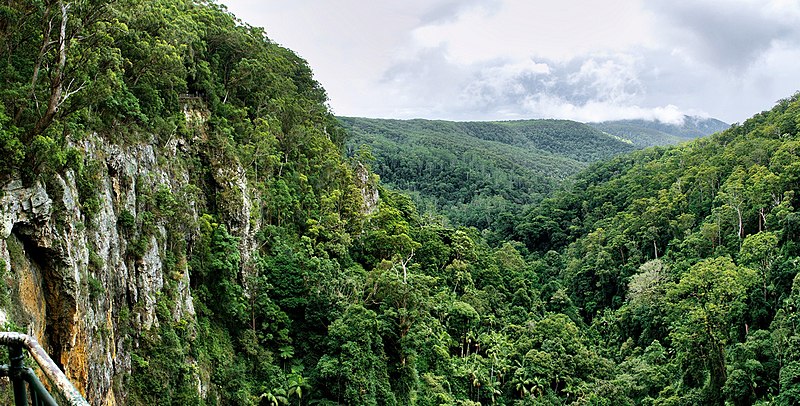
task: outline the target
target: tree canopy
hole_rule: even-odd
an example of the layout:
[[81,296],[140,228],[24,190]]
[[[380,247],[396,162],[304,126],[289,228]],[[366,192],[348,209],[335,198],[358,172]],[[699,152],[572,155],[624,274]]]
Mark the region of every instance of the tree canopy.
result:
[[[159,242],[166,276],[154,307],[157,321],[150,330],[134,331],[128,307],[113,314],[121,348],[130,353],[130,373],[120,377],[129,404],[350,405],[602,404],[609,405],[737,404],[796,404],[800,398],[800,338],[797,307],[800,303],[800,221],[796,192],[800,187],[800,97],[794,96],[728,130],[678,146],[640,149],[588,127],[559,121],[478,124],[413,121],[401,132],[384,122],[333,117],[306,61],[267,38],[265,30],[245,25],[213,1],[171,0],[7,1],[0,8],[0,183],[19,178],[52,186],[54,175],[72,174],[87,228],[100,205],[92,183],[110,170],[103,157],[79,148],[87,138],[122,146],[147,144],[163,154],[174,139],[189,140],[170,162],[190,179],[179,193],[167,187],[137,191],[135,212],[116,212],[118,231],[126,241],[125,259],[132,269]],[[175,319],[179,281],[187,280],[197,313],[191,318]],[[379,148],[356,150],[347,158],[346,130],[350,128],[355,145],[373,133]],[[371,164],[387,183],[356,174]],[[375,207],[365,207],[364,187],[380,194]],[[443,126],[469,137],[430,135]],[[452,226],[435,215],[441,210],[465,226]],[[403,143],[425,145],[399,156]],[[395,189],[426,193],[426,197],[403,194]],[[462,176],[448,177],[454,167]]]

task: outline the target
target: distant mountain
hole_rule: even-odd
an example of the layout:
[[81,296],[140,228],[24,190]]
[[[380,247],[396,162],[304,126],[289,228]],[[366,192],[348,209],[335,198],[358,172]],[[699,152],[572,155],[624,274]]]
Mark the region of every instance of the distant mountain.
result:
[[574,174],[592,162],[609,158],[618,154],[633,151],[636,147],[630,142],[578,122],[562,120],[534,120],[495,122],[457,122],[422,120],[394,120],[339,117],[340,122],[349,133],[348,148],[352,154],[361,145],[368,145],[375,158],[373,169],[381,178],[383,184],[411,193],[421,208],[445,214],[456,223],[484,228],[496,227],[501,213],[516,213],[522,206],[536,201],[543,195],[549,192],[565,178]]
[[684,116],[683,123],[679,125],[666,123],[658,121],[636,120],[619,120],[587,124],[604,132],[632,141],[638,148],[661,145],[672,145],[725,130],[731,126],[721,121],[711,118],[705,118],[693,116]]

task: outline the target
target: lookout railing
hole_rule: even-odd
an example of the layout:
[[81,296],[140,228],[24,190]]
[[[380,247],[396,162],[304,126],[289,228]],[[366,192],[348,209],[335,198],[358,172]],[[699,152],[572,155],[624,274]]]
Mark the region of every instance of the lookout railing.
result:
[[[0,344],[9,348],[9,365],[0,365],[0,377],[8,377],[12,384],[15,406],[55,406],[59,405],[80,406],[90,406],[87,402],[48,355],[34,338],[24,334],[12,332],[0,332]],[[37,363],[59,401],[55,400],[53,396],[41,382],[31,368],[25,366],[25,349],[29,353],[33,360]]]

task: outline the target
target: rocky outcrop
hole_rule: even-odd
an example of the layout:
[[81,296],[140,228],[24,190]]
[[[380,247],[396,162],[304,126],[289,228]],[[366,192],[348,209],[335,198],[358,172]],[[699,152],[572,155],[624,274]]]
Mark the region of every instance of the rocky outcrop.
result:
[[[160,335],[159,328],[178,326],[184,331],[197,331],[188,262],[206,213],[214,213],[213,221],[222,223],[238,241],[241,261],[238,282],[244,285],[244,295],[250,295],[249,272],[255,272],[256,232],[262,228],[261,210],[264,197],[251,187],[246,168],[222,148],[214,148],[205,131],[208,112],[194,99],[186,99],[184,112],[191,137],[170,136],[166,141],[150,140],[120,144],[93,133],[70,145],[83,155],[83,164],[45,177],[29,186],[16,179],[0,186],[0,276],[4,276],[6,290],[0,289],[0,324],[6,329],[17,329],[35,337],[92,405],[127,404],[126,383],[137,361],[136,350],[148,348],[146,338]],[[361,164],[356,168],[354,181],[361,192],[365,214],[375,211],[378,201],[377,177]],[[198,395],[202,398],[218,396],[210,383],[210,369],[187,354],[185,362],[190,365]]]
[[377,187],[378,182],[377,175],[371,173],[365,165],[358,163],[354,172],[356,179],[356,183],[360,190],[363,202],[363,211],[368,215],[373,213],[377,209],[379,197],[379,193]]
[[[168,270],[164,260],[169,252],[174,252],[176,239],[183,239],[188,247],[198,231],[193,228],[204,203],[190,194],[200,194],[183,159],[191,148],[189,140],[183,140],[163,148],[144,143],[124,147],[103,141],[99,136],[92,136],[74,146],[83,152],[86,164],[96,165],[91,180],[94,206],[81,201],[79,173],[70,170],[28,187],[15,180],[3,186],[0,198],[0,258],[4,267],[10,300],[0,310],[0,321],[7,328],[18,328],[35,337],[92,404],[124,404],[126,394],[117,389],[131,370],[131,354],[142,334],[164,322],[194,322],[194,309],[185,259]],[[219,193],[240,198],[225,202],[228,208],[226,221],[241,240],[243,252],[249,252],[254,241],[250,216],[251,197],[243,169],[234,167],[214,178],[226,180],[209,185]],[[177,232],[158,211],[155,194],[174,197],[182,218],[187,219]],[[159,320],[156,309],[166,283],[171,283],[176,296],[170,320]]]

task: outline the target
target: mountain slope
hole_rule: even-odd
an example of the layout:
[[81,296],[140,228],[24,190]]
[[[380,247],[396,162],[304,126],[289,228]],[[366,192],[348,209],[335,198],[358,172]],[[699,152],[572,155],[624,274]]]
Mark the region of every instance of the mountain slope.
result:
[[414,192],[423,205],[427,203],[460,223],[485,228],[488,220],[497,217],[480,210],[501,211],[516,211],[523,205],[536,201],[561,181],[591,162],[634,150],[632,145],[580,123],[562,120],[535,120],[500,122],[458,122],[419,120],[388,120],[341,117],[340,121],[350,134],[348,145],[352,152],[361,145],[369,146],[375,158],[374,170],[385,184],[402,190]]
[[[675,147],[648,149],[594,165],[577,176],[573,184],[536,206],[517,227],[516,237],[554,266],[544,268],[567,291],[572,305],[597,329],[602,346],[618,349],[618,379],[631,375],[658,404],[751,404],[770,399],[780,404],[795,404],[798,400],[797,382],[800,353],[785,351],[787,343],[800,339],[796,308],[800,295],[800,244],[800,199],[800,96],[794,95],[777,106],[723,132]],[[645,377],[662,367],[679,373],[672,378],[647,382]],[[665,356],[657,360],[651,357],[654,351]]]
[[683,122],[679,125],[657,121],[639,120],[620,120],[592,123],[587,124],[593,127],[610,134],[632,141],[639,148],[662,145],[672,145],[718,132],[727,129],[729,125],[721,121],[711,118],[684,116]]
[[[326,96],[303,59],[266,38],[263,30],[245,25],[214,2],[183,0],[90,1],[4,2],[0,27],[0,303],[0,323],[4,329],[22,331],[35,337],[92,405],[258,405],[266,392],[281,390],[301,360],[290,356],[295,351],[309,357],[309,370],[316,361],[307,341],[323,348],[327,324],[305,324],[300,316],[311,295],[307,282],[330,270],[352,267],[348,251],[363,222],[367,192],[374,195],[368,174],[359,176],[342,153],[343,132],[325,105]],[[3,405],[11,403],[2,390]]]
[[[495,229],[493,245],[480,230],[449,227],[420,215],[410,197],[381,187],[364,167],[365,150],[349,161],[343,154],[343,132],[327,108],[325,94],[302,59],[265,38],[263,30],[245,26],[214,3],[189,0],[133,0],[116,3],[76,0],[68,2],[5,2],[0,30],[0,253],[0,320],[5,328],[35,335],[92,405],[455,405],[459,404],[698,405],[800,404],[800,201],[800,95],[782,101],[774,108],[721,133],[674,147],[636,151],[593,164],[515,219],[490,197],[484,201],[508,227]],[[487,148],[500,157],[536,149],[525,165],[575,163],[579,166],[609,151],[574,150],[581,140],[543,152],[528,135],[501,123],[501,128],[473,131],[469,139],[426,134],[424,147],[435,146],[432,162],[456,166],[461,183],[503,177],[504,172],[482,167]],[[70,41],[58,41],[56,26],[66,15]],[[9,380],[1,380],[3,404],[9,404]],[[446,161],[434,161],[450,147],[459,152]],[[63,107],[50,112],[44,101],[51,98]],[[71,47],[62,66],[58,46]],[[391,134],[421,141],[415,134]],[[439,188],[449,188],[445,174]]]

